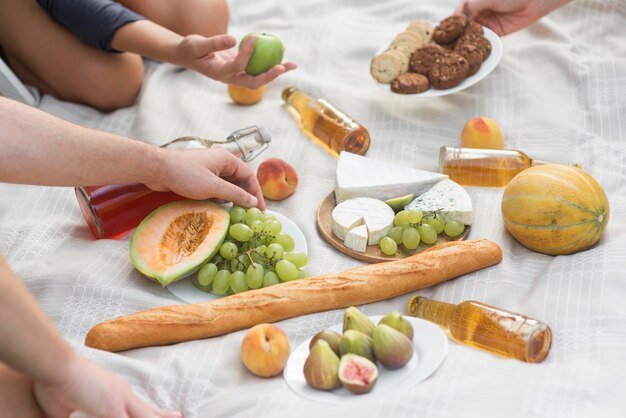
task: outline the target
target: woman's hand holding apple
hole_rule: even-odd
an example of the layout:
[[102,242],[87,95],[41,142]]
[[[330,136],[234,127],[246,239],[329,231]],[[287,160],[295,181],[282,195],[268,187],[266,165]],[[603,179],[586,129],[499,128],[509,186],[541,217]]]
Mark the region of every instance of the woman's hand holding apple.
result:
[[[236,44],[235,38],[229,35],[221,35],[207,38],[199,35],[187,35],[177,46],[178,61],[185,67],[191,69],[211,78],[226,83],[231,83],[250,88],[256,88],[268,83],[280,75],[297,67],[295,63],[289,62],[275,65],[266,71],[254,76],[245,72],[255,49],[256,36],[252,35],[247,36],[238,51],[232,49]],[[261,50],[255,54],[253,61],[263,57],[265,53]],[[271,44],[267,52],[271,52]],[[265,42],[263,50],[267,47]]]

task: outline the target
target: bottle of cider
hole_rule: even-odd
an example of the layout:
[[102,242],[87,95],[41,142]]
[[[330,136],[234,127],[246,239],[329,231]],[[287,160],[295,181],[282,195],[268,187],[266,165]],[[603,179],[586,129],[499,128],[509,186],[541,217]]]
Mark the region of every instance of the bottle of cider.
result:
[[[154,191],[142,184],[119,184],[115,185],[75,187],[75,192],[83,215],[91,232],[96,239],[106,238],[111,239],[123,238],[154,210],[163,205],[184,198],[172,192],[160,192]],[[225,140],[210,140],[193,136],[182,137],[169,142],[161,147],[170,149],[183,148],[209,148],[213,146],[225,148],[245,162],[251,161],[268,147],[271,140],[269,133],[262,127],[253,126],[232,132]]]
[[436,301],[418,295],[409,299],[408,310],[409,315],[430,321],[438,325],[448,336],[456,342],[506,357],[533,363],[542,362],[550,351],[552,336],[551,330],[546,323],[476,301],[466,301],[457,305]]
[[[458,148],[446,146],[440,148],[439,167],[440,172],[448,175],[450,179],[464,186],[499,187],[504,187],[520,172],[532,166],[546,164],[547,162],[531,159],[525,153],[515,150],[503,150],[468,148]],[[570,164],[580,168],[580,164]]]
[[311,139],[316,143],[322,146],[333,155],[337,156],[342,151],[363,155],[367,152],[370,144],[370,136],[367,129],[325,100],[321,99],[315,99],[293,87],[289,86],[283,90],[282,97],[286,104],[288,109],[298,122],[300,129]]

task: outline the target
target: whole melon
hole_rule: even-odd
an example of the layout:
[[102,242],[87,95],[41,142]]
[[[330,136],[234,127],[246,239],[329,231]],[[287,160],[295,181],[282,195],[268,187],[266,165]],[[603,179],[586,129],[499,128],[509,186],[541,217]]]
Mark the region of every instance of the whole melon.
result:
[[164,287],[195,272],[218,251],[227,233],[230,220],[228,211],[217,204],[206,201],[183,200],[170,203],[160,207],[147,216],[133,232],[130,243],[130,257],[133,264],[140,272],[148,278],[159,283]]
[[546,164],[529,168],[516,175],[504,190],[501,206],[505,227],[522,245],[534,251],[551,255],[571,254],[589,248],[597,242],[605,230],[609,219],[609,202],[603,189],[593,177],[584,171],[573,166],[557,164]]

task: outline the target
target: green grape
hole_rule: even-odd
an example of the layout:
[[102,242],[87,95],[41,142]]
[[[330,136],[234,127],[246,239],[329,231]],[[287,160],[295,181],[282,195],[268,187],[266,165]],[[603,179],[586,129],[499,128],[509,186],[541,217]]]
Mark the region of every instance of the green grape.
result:
[[235,271],[230,275],[229,280],[230,287],[234,293],[240,293],[248,290],[248,285],[246,279],[246,275],[241,271]]
[[303,252],[298,251],[294,251],[292,252],[288,252],[284,254],[284,259],[289,261],[293,264],[298,268],[304,267],[307,263],[308,259],[307,255]]
[[277,220],[272,220],[268,221],[265,221],[264,227],[264,231],[274,236],[278,235],[281,232],[282,228],[282,224]]
[[412,226],[411,225],[409,222],[404,222],[401,226],[401,227],[403,230],[403,231],[408,228]]
[[276,265],[276,272],[279,278],[283,281],[287,281],[294,280],[298,278],[298,270],[294,264],[287,260],[280,260]]
[[437,240],[437,233],[435,229],[429,224],[426,223],[419,226],[418,229],[422,242],[429,245],[434,244]]
[[271,242],[276,243],[281,245],[285,251],[290,252],[288,251],[293,251],[295,247],[295,243],[292,237],[287,234],[283,233],[279,233],[276,237],[276,238]]
[[248,268],[251,264],[249,257],[245,254],[242,254],[237,257],[237,261],[244,266],[243,267],[244,270]]
[[231,242],[226,242],[222,244],[220,248],[219,253],[224,259],[228,260],[232,259],[236,256],[238,252],[238,248],[237,245]]
[[379,245],[383,253],[387,255],[392,255],[396,254],[397,250],[397,244],[395,240],[389,237],[384,237],[380,240]]
[[258,246],[254,249],[256,253],[261,254],[259,255],[263,256],[266,254],[267,246],[265,245],[262,245]]
[[215,264],[217,264],[223,261],[223,258],[218,254],[216,255],[209,261]]
[[264,222],[260,220],[256,220],[254,221],[253,221],[250,227],[254,233],[260,233],[263,231],[264,227]]
[[248,287],[252,289],[256,289],[260,288],[263,284],[264,276],[264,268],[260,263],[255,265],[250,265],[247,269],[245,276]]
[[250,258],[251,256],[253,262],[257,263],[261,263],[263,258],[259,253],[255,252],[251,252],[250,254]]
[[250,227],[245,224],[238,223],[233,225],[228,229],[232,237],[238,241],[243,242],[248,242],[253,235],[253,231]]
[[229,280],[231,273],[227,270],[220,270],[216,275],[213,281],[213,293],[220,295],[225,295],[230,288],[230,284]]
[[409,223],[413,224],[417,224],[422,220],[423,216],[423,215],[422,211],[418,210],[410,210],[408,213],[407,218]]
[[231,224],[243,223],[245,221],[246,211],[243,207],[234,206],[230,211],[230,220]]
[[251,226],[254,221],[258,220],[262,220],[264,217],[263,213],[257,208],[253,207],[253,208],[248,209],[245,216],[245,223],[249,226]]
[[452,238],[460,236],[463,233],[465,229],[465,225],[464,224],[460,222],[455,220],[451,220],[451,221],[445,224],[444,230],[445,234]]
[[297,279],[301,279],[306,278],[308,277],[308,273],[303,269],[298,269],[298,274]]
[[198,272],[198,283],[202,286],[207,287],[211,285],[218,271],[216,264],[212,263],[206,263]]
[[271,259],[281,260],[283,258],[284,254],[284,249],[280,244],[276,243],[271,243],[267,248],[265,252],[266,252],[266,256]]
[[420,242],[421,236],[417,229],[410,227],[406,228],[403,233],[402,240],[403,244],[406,248],[411,250],[417,248]]
[[402,244],[402,240],[403,228],[398,226],[393,226],[390,230],[386,236],[390,238],[396,242],[397,245]]
[[278,219],[272,214],[267,212],[263,214],[263,216],[262,220],[265,222],[272,221]]
[[439,234],[443,232],[445,224],[445,221],[442,215],[438,214],[434,214],[429,216],[428,216],[424,219],[424,223],[428,224],[433,227],[437,234]]
[[394,225],[397,226],[401,226],[403,223],[408,222],[408,211],[404,210],[402,210],[395,215],[394,220]]
[[278,277],[276,273],[272,271],[268,271],[264,273],[263,282],[263,287],[268,287],[279,283],[280,282]]

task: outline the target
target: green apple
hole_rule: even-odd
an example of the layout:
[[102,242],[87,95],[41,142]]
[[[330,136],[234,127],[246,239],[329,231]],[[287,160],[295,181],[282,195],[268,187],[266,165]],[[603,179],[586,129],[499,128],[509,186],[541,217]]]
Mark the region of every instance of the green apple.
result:
[[240,44],[239,49],[244,44],[246,40],[250,35],[254,35],[256,39],[253,52],[247,64],[245,71],[249,74],[255,76],[267,71],[274,66],[282,62],[284,51],[284,47],[280,39],[273,35],[267,33],[259,32],[257,33],[250,33],[243,38]]

